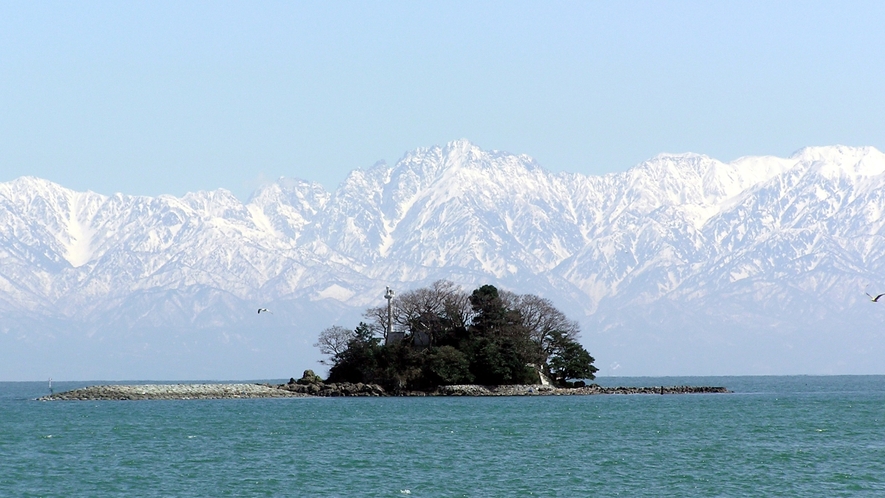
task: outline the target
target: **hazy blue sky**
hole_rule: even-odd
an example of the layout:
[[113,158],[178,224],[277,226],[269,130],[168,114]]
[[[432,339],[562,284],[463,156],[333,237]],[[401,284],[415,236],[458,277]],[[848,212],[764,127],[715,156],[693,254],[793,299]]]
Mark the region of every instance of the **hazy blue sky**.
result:
[[352,170],[384,160],[392,164],[407,150],[467,137],[481,147],[531,155],[549,170],[599,174],[623,170],[657,153],[695,151],[728,161],[743,155],[788,155],[805,145],[872,145],[885,150],[885,2],[478,2],[462,2],[0,2],[0,182],[31,174],[81,191],[155,195],[225,187],[244,199],[260,182],[286,175],[317,181],[332,189]]

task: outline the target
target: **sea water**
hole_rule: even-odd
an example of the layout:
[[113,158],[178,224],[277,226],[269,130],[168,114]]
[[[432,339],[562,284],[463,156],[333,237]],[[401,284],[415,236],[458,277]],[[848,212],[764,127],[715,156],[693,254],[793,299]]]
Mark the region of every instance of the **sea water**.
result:
[[[733,394],[680,395],[611,395],[555,397],[322,398],[154,401],[34,401],[49,391],[47,383],[0,383],[0,496],[305,496],[310,497],[401,496],[885,496],[885,376],[801,377],[600,378],[602,385],[723,385]],[[56,392],[95,383],[54,383]]]

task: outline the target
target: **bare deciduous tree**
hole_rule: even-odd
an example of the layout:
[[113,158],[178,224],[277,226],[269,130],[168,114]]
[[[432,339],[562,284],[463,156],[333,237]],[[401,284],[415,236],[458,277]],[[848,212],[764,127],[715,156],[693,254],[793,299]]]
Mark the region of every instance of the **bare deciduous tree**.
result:
[[[579,325],[576,321],[568,319],[561,311],[556,308],[550,300],[531,294],[518,295],[507,291],[501,291],[500,296],[508,309],[518,311],[522,319],[522,324],[529,330],[530,338],[540,346],[540,352],[549,356],[555,338],[560,334],[565,338],[576,341],[580,333]],[[547,358],[538,358],[539,363],[543,363]]]
[[367,309],[362,315],[368,320],[368,324],[376,331],[380,331],[380,334],[383,339],[383,343],[386,344],[388,340],[387,319],[388,307],[385,305]]
[[335,359],[344,351],[346,350],[350,341],[356,337],[354,331],[341,326],[335,325],[325,329],[319,334],[318,341],[314,346],[319,348],[321,353],[329,356],[329,359],[321,360],[322,364],[330,365],[335,363]]

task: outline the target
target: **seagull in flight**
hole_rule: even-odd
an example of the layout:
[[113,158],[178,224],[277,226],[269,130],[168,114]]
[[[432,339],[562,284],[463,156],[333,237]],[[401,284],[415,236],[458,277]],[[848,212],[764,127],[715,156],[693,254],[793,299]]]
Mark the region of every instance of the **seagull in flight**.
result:
[[258,314],[261,314],[262,312],[274,314],[271,311],[265,308],[261,308],[259,309],[258,310]]
[[885,296],[885,293],[879,294],[876,296],[875,297],[865,292],[865,293],[871,300],[871,302],[878,302],[878,301],[881,297]]

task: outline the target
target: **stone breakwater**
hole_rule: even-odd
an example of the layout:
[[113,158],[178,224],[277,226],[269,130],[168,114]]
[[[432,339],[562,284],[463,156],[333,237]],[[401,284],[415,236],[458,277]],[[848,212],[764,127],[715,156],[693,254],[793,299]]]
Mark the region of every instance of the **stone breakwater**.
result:
[[266,384],[177,384],[163,385],[159,384],[135,385],[108,385],[92,386],[54,394],[38,398],[40,400],[164,400],[199,399],[274,398],[306,396],[306,395],[283,390]]
[[351,383],[328,384],[322,383],[298,384],[292,381],[288,384],[275,385],[263,384],[186,384],[164,385],[107,385],[93,386],[45,396],[37,399],[46,401],[51,400],[160,400],[250,398],[327,397],[429,396],[556,396],[622,394],[688,394],[729,393],[725,387],[692,386],[622,387],[603,387],[595,384],[574,388],[560,388],[538,385],[508,385],[500,386],[458,385],[442,386],[432,391],[406,391],[395,394],[387,393],[382,387],[375,384]]

